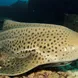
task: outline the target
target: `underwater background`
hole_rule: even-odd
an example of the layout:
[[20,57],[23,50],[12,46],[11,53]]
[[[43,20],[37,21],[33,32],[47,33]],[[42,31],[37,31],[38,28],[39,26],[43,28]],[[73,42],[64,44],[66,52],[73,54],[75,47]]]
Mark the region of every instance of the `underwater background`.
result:
[[0,0],[0,25],[4,19],[10,19],[23,22],[35,22],[44,23],[59,24],[61,25],[66,24],[66,26],[67,26],[72,29],[75,29],[76,27],[76,31],[77,30],[76,26],[72,27],[74,26],[67,25],[66,21],[67,22],[71,22],[69,23],[73,22],[77,24],[78,23],[73,21],[77,21],[78,5],[78,1],[76,0]]
[[[3,22],[6,19],[17,20],[15,21],[24,22],[43,23],[56,24],[63,25],[73,30],[78,31],[78,14],[77,16],[78,12],[78,1],[76,0],[0,0],[0,29],[2,28]],[[72,64],[64,66],[59,67],[56,69],[65,71],[68,70],[78,70],[78,62],[77,60],[72,63]]]

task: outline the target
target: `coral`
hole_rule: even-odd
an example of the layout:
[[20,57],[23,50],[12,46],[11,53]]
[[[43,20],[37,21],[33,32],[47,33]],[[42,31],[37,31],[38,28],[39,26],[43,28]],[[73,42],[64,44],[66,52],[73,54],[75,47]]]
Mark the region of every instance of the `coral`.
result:
[[[12,78],[78,78],[78,71],[70,72],[72,71],[63,72],[59,72],[51,71],[41,70],[43,71],[35,72],[33,73],[28,75],[28,76],[23,75],[21,76],[16,76]],[[9,78],[11,77],[5,76],[0,76],[0,78]]]

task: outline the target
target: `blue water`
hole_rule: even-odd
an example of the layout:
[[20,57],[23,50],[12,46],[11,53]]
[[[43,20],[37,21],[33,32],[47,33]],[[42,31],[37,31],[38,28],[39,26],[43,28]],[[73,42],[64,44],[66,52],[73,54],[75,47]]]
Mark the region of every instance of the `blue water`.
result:
[[[16,2],[17,1],[19,0],[0,0],[0,6],[8,6]],[[19,1],[24,1],[28,2],[28,0],[21,0]]]

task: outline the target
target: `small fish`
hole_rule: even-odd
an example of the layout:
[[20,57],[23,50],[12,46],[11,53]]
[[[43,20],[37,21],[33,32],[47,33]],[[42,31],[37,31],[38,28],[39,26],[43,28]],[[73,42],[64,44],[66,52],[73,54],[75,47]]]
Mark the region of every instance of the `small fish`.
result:
[[51,24],[32,23],[28,23],[18,22],[10,20],[5,20],[3,25],[3,29],[4,30],[0,31],[0,75],[7,75],[12,76],[21,74],[27,72],[32,69],[40,65],[54,63],[58,65],[60,64],[58,63],[68,63],[73,61],[77,59],[78,59],[78,33],[70,29],[63,26]]

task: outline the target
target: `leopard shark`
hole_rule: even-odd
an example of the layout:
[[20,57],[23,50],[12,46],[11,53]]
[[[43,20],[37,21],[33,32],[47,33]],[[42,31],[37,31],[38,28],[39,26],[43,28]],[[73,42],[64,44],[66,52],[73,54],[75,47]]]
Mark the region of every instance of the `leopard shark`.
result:
[[36,67],[40,65],[49,64],[56,64],[58,65],[62,63],[68,63],[78,59],[78,33],[64,26],[60,25],[51,24],[37,23],[29,23],[19,22],[11,20],[5,20],[3,24],[3,27],[1,31],[0,32],[0,75],[4,75],[13,76],[22,74],[31,70]]

